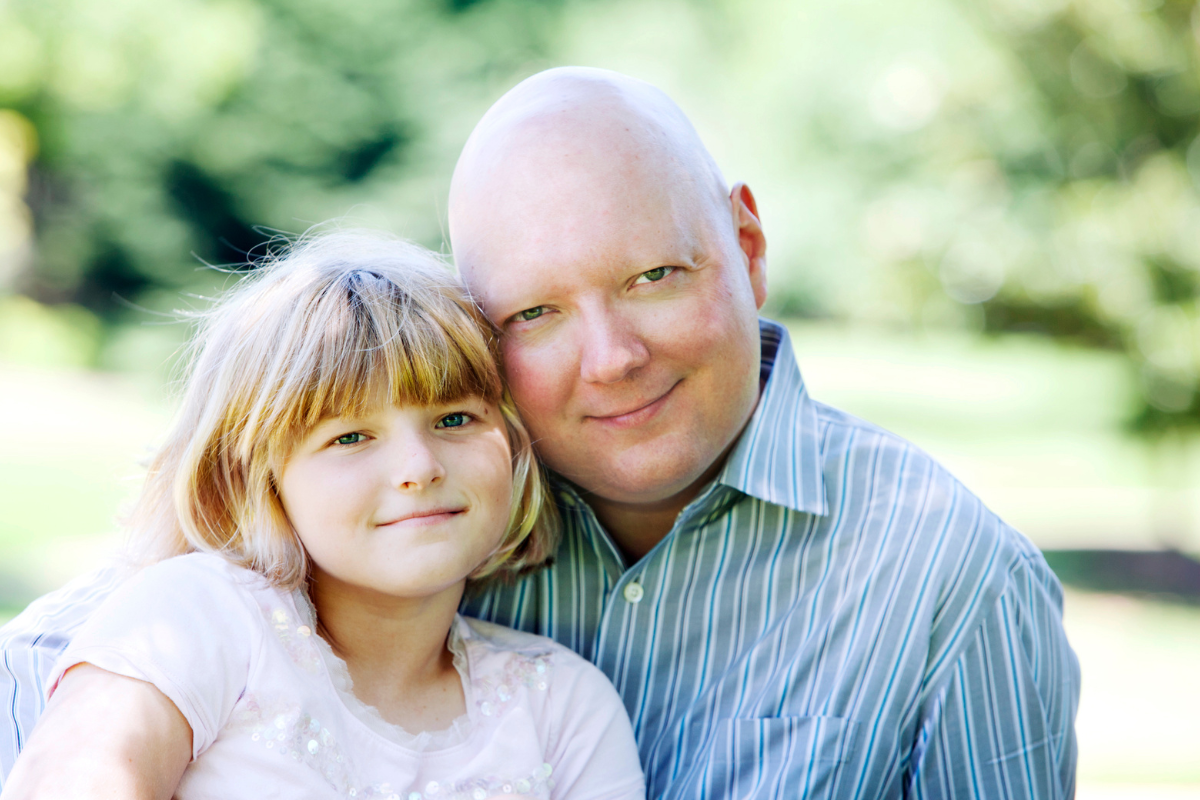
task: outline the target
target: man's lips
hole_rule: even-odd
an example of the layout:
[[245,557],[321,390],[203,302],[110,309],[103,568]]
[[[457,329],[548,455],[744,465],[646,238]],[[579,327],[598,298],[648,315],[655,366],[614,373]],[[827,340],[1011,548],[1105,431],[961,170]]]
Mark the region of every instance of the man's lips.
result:
[[609,414],[598,414],[585,416],[586,420],[597,422],[605,426],[622,429],[635,427],[644,424],[654,417],[666,404],[681,381],[677,381],[664,393],[657,398],[649,402],[631,409]]
[[383,527],[395,525],[416,526],[438,524],[466,511],[466,507],[442,507],[409,512],[377,525],[377,527]]

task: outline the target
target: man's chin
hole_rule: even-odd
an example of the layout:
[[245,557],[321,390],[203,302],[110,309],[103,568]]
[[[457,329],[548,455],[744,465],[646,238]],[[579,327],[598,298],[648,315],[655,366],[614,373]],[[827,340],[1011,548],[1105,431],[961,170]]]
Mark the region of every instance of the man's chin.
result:
[[593,467],[573,480],[585,493],[608,503],[640,508],[645,511],[664,510],[690,501],[716,471],[708,459],[692,459],[692,464],[677,459],[651,465],[639,464],[633,469],[618,462],[609,464],[605,470]]

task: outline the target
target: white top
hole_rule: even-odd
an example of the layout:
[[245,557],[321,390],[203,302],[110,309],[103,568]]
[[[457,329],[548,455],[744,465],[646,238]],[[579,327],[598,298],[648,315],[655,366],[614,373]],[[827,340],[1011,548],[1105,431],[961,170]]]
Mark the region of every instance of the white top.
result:
[[644,787],[632,731],[621,700],[605,676],[591,664],[552,640],[457,616],[447,639],[462,679],[468,712],[445,731],[413,735],[390,723],[354,696],[346,665],[315,631],[314,613],[303,592],[281,592],[256,573],[238,567],[217,556],[197,553],[173,558],[139,572],[107,599],[78,633],[51,673],[47,697],[69,667],[84,661],[114,673],[150,682],[174,702],[193,729],[193,757],[178,789],[176,798],[384,798],[388,800],[476,800],[500,796],[585,800],[644,798]]

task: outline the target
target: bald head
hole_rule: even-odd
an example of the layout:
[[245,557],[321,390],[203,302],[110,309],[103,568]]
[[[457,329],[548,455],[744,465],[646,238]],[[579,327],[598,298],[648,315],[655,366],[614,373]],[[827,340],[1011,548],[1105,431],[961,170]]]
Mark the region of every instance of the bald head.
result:
[[497,101],[478,124],[464,148],[452,180],[449,207],[449,228],[456,259],[468,280],[488,246],[501,243],[496,238],[524,212],[553,205],[557,210],[577,207],[582,217],[575,222],[602,223],[606,213],[633,201],[668,207],[680,214],[718,224],[729,219],[729,193],[721,173],[686,116],[666,94],[648,83],[606,70],[570,67],[547,70],[522,82]]

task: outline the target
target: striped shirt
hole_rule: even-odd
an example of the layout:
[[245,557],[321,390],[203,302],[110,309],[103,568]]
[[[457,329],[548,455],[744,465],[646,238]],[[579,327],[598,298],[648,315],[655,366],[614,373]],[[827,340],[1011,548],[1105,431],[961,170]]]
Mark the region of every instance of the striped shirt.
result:
[[1003,522],[926,454],[896,436],[808,398],[785,329],[762,321],[764,390],[759,405],[719,476],[680,513],[670,533],[640,561],[629,566],[581,496],[566,484],[555,485],[566,528],[555,565],[510,587],[475,590],[463,605],[468,614],[555,638],[596,663],[615,684],[632,719],[651,798],[1067,798],[1073,796],[1076,749],[1073,727],[1079,692],[1079,668],[1061,626],[1061,587],[1035,546]]
[[[681,512],[671,532],[644,558],[630,566],[573,487],[559,481],[554,487],[566,526],[555,565],[510,586],[472,587],[463,612],[554,638],[596,663],[614,681],[632,718],[651,798],[1067,798],[1073,796],[1079,669],[1061,626],[1061,588],[1038,551],[921,451],[885,431],[808,398],[785,330],[762,321],[764,394],[718,478]],[[43,705],[43,680],[79,625],[119,579],[107,569],[38,600],[0,632],[0,781],[7,772]]]

